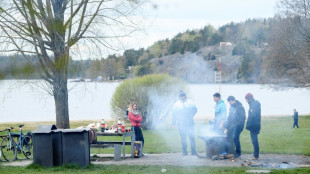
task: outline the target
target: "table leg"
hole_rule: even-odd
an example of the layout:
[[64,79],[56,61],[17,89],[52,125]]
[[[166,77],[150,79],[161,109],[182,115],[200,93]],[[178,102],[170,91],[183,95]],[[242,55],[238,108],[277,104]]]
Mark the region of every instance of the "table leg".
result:
[[123,134],[123,157],[125,160],[125,136]]
[[131,157],[134,158],[134,146],[135,136],[134,131],[131,136]]

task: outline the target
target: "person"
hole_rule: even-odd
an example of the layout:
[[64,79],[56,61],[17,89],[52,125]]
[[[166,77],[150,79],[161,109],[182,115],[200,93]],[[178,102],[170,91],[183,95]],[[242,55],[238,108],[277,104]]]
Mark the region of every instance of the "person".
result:
[[196,150],[195,139],[194,126],[194,122],[193,118],[195,115],[197,111],[197,109],[193,102],[189,99],[188,99],[186,95],[183,91],[179,91],[179,99],[174,105],[172,111],[172,125],[176,125],[177,124],[180,136],[181,136],[182,147],[183,153],[184,156],[188,155],[187,150],[187,137],[188,135],[191,145],[191,155],[195,156],[197,155]]
[[141,128],[141,124],[143,120],[142,116],[139,113],[137,107],[138,107],[136,103],[135,102],[131,102],[129,106],[129,110],[128,114],[129,120],[131,123],[132,128],[135,133],[135,141],[141,141],[142,143],[142,147],[144,147],[144,139]]
[[227,130],[231,132],[233,141],[235,145],[235,148],[234,157],[237,158],[241,156],[241,150],[240,139],[240,135],[244,128],[245,118],[245,110],[241,103],[237,100],[236,100],[234,96],[229,96],[227,100],[230,105],[230,107],[226,126]]
[[215,93],[213,96],[215,103],[216,103],[215,108],[215,115],[213,123],[213,130],[218,133],[224,133],[224,129],[223,125],[225,120],[226,120],[226,116],[227,112],[226,110],[226,106],[223,100],[221,100],[221,96],[220,93]]
[[249,104],[248,119],[246,125],[246,129],[250,131],[251,138],[254,150],[252,159],[257,160],[259,157],[259,148],[258,135],[260,131],[261,127],[261,106],[260,102],[254,99],[253,94],[249,93],[248,92],[245,96],[245,98],[248,104]]
[[298,113],[296,109],[293,109],[294,114],[293,117],[294,120],[293,129],[296,125],[298,129],[299,128],[298,123]]

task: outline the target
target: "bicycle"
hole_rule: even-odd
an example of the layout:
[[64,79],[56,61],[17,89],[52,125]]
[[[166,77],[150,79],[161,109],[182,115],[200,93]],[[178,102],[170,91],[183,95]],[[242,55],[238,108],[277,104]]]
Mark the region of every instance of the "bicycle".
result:
[[32,158],[33,153],[32,152],[32,139],[31,134],[29,131],[27,134],[23,134],[22,129],[22,127],[25,125],[19,125],[20,130],[19,133],[13,133],[12,134],[11,129],[14,129],[14,127],[11,127],[4,130],[2,131],[8,131],[8,135],[1,141],[1,154],[7,162],[8,161],[12,161],[16,159],[17,159],[17,154],[19,154],[23,153],[26,158],[28,159]]

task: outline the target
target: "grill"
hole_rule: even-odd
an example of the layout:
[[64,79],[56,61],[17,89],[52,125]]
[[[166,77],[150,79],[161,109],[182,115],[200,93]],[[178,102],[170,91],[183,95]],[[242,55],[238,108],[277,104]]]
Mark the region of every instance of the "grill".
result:
[[200,136],[198,137],[204,141],[205,141],[206,147],[206,158],[211,158],[212,156],[219,155],[224,152],[225,144],[227,143],[226,136],[227,135],[216,135],[214,136]]

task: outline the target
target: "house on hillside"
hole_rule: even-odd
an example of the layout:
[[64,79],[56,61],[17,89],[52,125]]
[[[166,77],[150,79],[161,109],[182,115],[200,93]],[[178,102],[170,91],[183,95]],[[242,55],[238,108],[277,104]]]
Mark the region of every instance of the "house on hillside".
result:
[[220,47],[228,46],[232,46],[232,43],[230,42],[220,42]]

